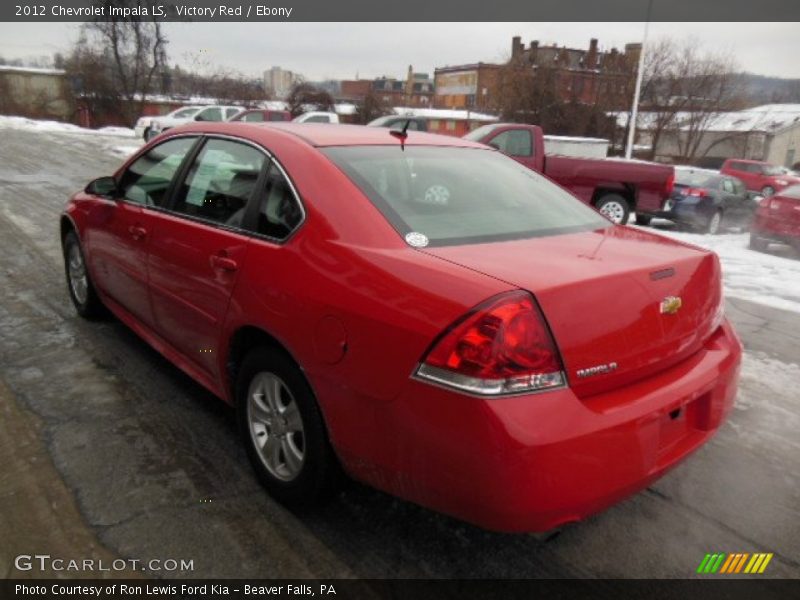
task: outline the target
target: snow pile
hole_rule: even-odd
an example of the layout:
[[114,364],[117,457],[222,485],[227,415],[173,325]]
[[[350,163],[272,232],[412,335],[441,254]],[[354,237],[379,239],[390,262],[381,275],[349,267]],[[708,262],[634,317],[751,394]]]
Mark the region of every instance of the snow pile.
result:
[[23,117],[0,115],[0,129],[5,129],[30,130],[42,132],[63,133],[87,135],[94,135],[124,137],[134,137],[134,132],[132,129],[120,127],[106,127],[98,129],[91,129],[83,128],[73,124],[55,121],[39,120],[35,120]]
[[711,250],[717,253],[721,261],[726,295],[784,310],[800,313],[800,260],[756,251],[749,249],[749,233],[716,235],[718,236],[680,232],[668,230],[646,228],[647,231],[673,238]]

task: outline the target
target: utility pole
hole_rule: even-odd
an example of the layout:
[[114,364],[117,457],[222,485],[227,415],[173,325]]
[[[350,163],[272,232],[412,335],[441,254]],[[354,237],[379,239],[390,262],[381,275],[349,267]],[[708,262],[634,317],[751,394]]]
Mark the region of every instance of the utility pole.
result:
[[653,0],[649,0],[648,5],[645,24],[644,33],[638,64],[636,81],[631,114],[628,129],[628,136],[625,155],[626,160],[632,158],[632,153],[635,137],[640,92],[643,74],[646,46]]

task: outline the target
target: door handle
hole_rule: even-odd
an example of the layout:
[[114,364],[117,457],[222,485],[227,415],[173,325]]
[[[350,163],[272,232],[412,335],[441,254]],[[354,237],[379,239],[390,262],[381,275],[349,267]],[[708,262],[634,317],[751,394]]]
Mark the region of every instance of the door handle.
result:
[[234,260],[230,258],[224,256],[216,255],[211,255],[211,264],[213,268],[220,269],[226,271],[232,272],[238,270],[238,263]]
[[134,240],[140,240],[144,238],[147,234],[147,230],[140,226],[130,226],[128,229],[129,233]]

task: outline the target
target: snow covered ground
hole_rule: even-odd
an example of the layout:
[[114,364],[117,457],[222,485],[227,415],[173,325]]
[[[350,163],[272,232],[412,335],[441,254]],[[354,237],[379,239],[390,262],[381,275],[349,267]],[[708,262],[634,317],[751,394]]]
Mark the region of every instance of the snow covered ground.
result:
[[647,227],[642,229],[712,250],[719,255],[723,270],[723,276],[726,296],[739,298],[780,309],[800,313],[800,260],[791,252],[777,253],[765,253],[752,250],[748,247],[749,233],[730,233],[718,235],[699,234],[676,231],[673,229],[659,228],[667,222],[653,221],[657,228]]
[[94,138],[94,143],[99,143],[109,152],[121,158],[126,158],[139,148],[133,129],[121,127],[106,127],[98,129],[83,128],[73,124],[46,120],[35,120],[23,117],[0,115],[0,131],[7,129],[34,131],[44,133],[62,134],[75,137],[76,142],[83,142],[86,136]]

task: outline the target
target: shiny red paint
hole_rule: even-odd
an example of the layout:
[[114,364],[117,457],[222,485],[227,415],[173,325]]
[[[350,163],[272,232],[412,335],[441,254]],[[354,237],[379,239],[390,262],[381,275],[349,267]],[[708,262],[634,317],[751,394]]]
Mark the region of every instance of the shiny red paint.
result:
[[[607,229],[508,242],[416,249],[409,247],[362,192],[317,147],[329,145],[398,144],[385,129],[341,125],[206,123],[172,129],[144,148],[178,135],[224,135],[245,139],[268,150],[289,174],[306,211],[305,221],[283,245],[243,232],[198,223],[164,210],[131,207],[125,202],[78,193],[69,201],[61,224],[78,232],[93,279],[106,306],[181,369],[229,403],[233,403],[230,357],[241,332],[256,329],[271,335],[302,367],[322,410],[331,442],[345,470],[353,477],[401,497],[488,528],[509,531],[545,530],[588,516],[640,490],[703,444],[718,428],[734,403],[741,350],[737,337],[720,312],[719,262],[712,253],[641,231],[610,225]],[[556,390],[490,399],[472,396],[422,381],[413,375],[434,340],[471,309],[496,295],[520,289],[531,291],[538,302],[563,359],[569,385]],[[463,140],[413,132],[404,143],[485,148]],[[682,296],[685,309],[676,315],[660,314],[659,301],[670,295]],[[581,379],[578,370],[614,361],[620,366],[612,372]]]
[[751,227],[751,233],[765,240],[771,240],[791,244],[800,250],[800,185],[795,185],[778,192],[774,196],[761,200],[755,214]]

